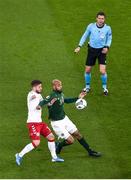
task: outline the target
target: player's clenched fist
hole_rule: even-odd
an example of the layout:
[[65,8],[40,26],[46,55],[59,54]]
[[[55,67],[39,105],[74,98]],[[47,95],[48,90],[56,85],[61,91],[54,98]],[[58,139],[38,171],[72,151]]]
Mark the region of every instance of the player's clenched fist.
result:
[[80,49],[79,45],[74,51],[75,53],[79,53]]
[[38,110],[41,110],[41,106],[37,105],[39,106],[36,106],[37,111]]

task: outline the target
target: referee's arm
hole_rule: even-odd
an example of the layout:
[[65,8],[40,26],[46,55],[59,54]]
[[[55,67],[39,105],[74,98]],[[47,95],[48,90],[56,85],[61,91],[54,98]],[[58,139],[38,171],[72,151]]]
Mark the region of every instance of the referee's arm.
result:
[[106,44],[105,46],[109,48],[111,46],[112,38],[112,31],[110,27],[109,28],[107,35],[107,39]]
[[86,30],[82,36],[79,43],[78,47],[73,51],[76,53],[78,53],[80,50],[81,46],[83,46],[83,45],[88,37],[89,37],[90,33],[90,28],[91,24],[87,26]]
[[83,45],[88,37],[89,37],[90,33],[90,25],[89,25],[84,33],[81,38],[79,44],[80,47],[83,46]]

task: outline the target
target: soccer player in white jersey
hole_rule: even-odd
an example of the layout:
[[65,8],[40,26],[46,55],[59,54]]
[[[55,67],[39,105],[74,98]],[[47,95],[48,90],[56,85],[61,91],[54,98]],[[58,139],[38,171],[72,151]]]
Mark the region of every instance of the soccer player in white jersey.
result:
[[29,135],[32,141],[31,143],[27,144],[21,152],[16,154],[15,156],[17,165],[21,165],[21,162],[24,155],[31,151],[35,148],[39,146],[40,142],[40,135],[44,136],[48,141],[48,147],[50,151],[52,158],[52,162],[63,162],[64,160],[60,158],[56,155],[55,144],[55,140],[54,136],[48,126],[45,122],[42,122],[42,117],[41,119],[42,112],[41,110],[37,110],[36,107],[42,99],[43,99],[41,95],[42,89],[42,82],[39,80],[33,80],[31,83],[32,89],[28,94],[27,99],[28,111],[27,126],[29,130]]

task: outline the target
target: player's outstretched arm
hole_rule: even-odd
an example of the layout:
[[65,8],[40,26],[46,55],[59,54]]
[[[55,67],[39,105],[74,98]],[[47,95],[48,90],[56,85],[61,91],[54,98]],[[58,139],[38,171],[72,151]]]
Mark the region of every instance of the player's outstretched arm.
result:
[[64,103],[68,103],[67,104],[76,102],[78,99],[78,97],[74,97],[76,98],[66,98],[64,99]]
[[81,92],[78,97],[72,98],[65,98],[64,101],[66,103],[73,103],[76,102],[80,97],[81,99],[84,98],[86,96],[86,92]]

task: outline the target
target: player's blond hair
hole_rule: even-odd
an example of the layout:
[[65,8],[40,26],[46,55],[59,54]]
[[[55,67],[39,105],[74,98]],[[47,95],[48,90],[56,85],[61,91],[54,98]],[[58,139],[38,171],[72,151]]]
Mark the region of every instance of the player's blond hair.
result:
[[59,80],[57,79],[53,79],[55,80],[52,80],[52,85],[63,83]]

